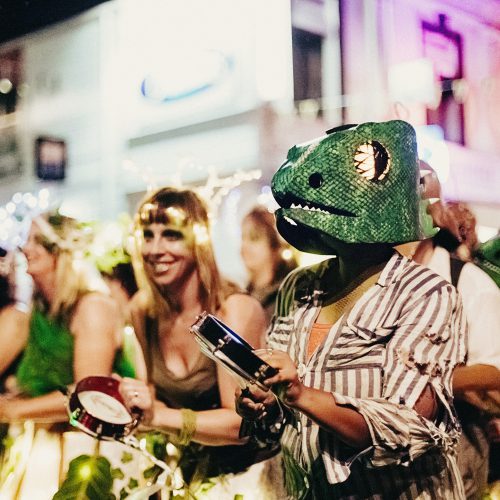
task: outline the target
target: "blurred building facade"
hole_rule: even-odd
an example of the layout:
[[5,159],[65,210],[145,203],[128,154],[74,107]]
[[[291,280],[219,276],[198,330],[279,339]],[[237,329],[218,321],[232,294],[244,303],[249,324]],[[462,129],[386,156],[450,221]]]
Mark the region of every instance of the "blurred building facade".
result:
[[434,166],[442,178],[445,197],[471,202],[480,224],[498,230],[500,216],[500,129],[497,118],[500,108],[500,14],[497,0],[270,0],[140,0],[110,0],[68,20],[0,44],[0,205],[7,203],[15,192],[35,192],[47,187],[71,214],[85,218],[112,218],[122,211],[131,211],[140,194],[151,184],[202,182],[211,168],[221,175],[258,168],[264,173],[257,189],[266,184],[285,157],[290,146],[310,139],[339,124],[405,118],[417,128],[422,157]]

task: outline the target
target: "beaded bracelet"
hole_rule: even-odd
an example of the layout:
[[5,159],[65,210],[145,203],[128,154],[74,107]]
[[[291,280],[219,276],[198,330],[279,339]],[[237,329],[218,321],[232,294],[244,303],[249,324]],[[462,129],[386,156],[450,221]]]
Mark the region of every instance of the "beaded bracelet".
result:
[[180,430],[178,435],[178,439],[179,445],[186,446],[190,443],[196,431],[197,417],[197,413],[190,409],[184,408],[181,409],[182,421],[182,426]]

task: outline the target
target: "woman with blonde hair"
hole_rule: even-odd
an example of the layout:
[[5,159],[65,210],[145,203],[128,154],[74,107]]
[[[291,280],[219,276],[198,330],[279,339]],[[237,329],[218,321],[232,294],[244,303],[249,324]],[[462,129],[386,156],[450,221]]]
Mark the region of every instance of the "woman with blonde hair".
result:
[[[23,248],[27,263],[27,271],[34,281],[34,294],[32,308],[23,320],[14,325],[16,342],[2,344],[2,357],[13,359],[22,352],[13,383],[9,383],[10,393],[0,397],[0,420],[5,421],[23,420],[28,418],[67,421],[66,400],[60,390],[84,377],[94,375],[110,375],[115,368],[120,372],[120,367],[113,364],[120,348],[121,330],[116,303],[107,295],[105,287],[97,274],[92,275],[78,257],[86,245],[88,236],[77,221],[56,212],[38,216],[33,220],[27,241]],[[13,332],[2,329],[0,337],[12,337]],[[124,370],[123,374],[132,374],[131,370]]]
[[148,370],[148,381],[126,378],[121,382],[121,392],[129,407],[138,407],[144,411],[144,423],[169,435],[169,439],[184,448],[192,442],[194,468],[204,462],[206,476],[216,476],[220,473],[239,472],[251,464],[255,458],[239,437],[241,418],[235,413],[234,398],[235,382],[227,372],[202,353],[189,329],[203,311],[214,314],[256,348],[262,346],[265,324],[265,315],[258,301],[241,291],[234,285],[222,278],[217,267],[211,241],[207,209],[201,199],[192,191],[165,187],[149,196],[139,207],[136,216],[136,235],[139,253],[139,291],[133,299],[132,315],[134,327],[142,347]]

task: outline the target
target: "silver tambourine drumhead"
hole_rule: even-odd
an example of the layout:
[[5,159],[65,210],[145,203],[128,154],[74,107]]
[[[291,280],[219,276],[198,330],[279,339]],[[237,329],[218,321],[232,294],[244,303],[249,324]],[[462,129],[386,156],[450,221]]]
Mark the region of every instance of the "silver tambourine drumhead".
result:
[[98,439],[111,440],[119,440],[130,434],[138,425],[142,415],[140,411],[131,413],[126,406],[118,390],[119,381],[110,377],[92,376],[81,380],[70,395],[67,408],[71,424],[86,433]]
[[97,439],[111,441],[117,441],[138,450],[152,462],[163,470],[154,483],[148,482],[147,488],[140,488],[126,498],[137,500],[144,500],[163,488],[171,488],[166,486],[167,478],[170,478],[170,484],[175,484],[174,471],[164,462],[147,451],[133,434],[142,417],[142,410],[134,409],[131,413],[127,408],[119,391],[119,381],[110,377],[93,376],[82,379],[76,386],[74,390],[69,396],[67,407],[70,423],[87,434]]
[[195,336],[203,353],[221,364],[235,376],[246,381],[257,385],[264,390],[269,389],[262,382],[275,375],[278,371],[260,358],[250,344],[249,344],[215,316],[204,312],[197,319],[190,329]]

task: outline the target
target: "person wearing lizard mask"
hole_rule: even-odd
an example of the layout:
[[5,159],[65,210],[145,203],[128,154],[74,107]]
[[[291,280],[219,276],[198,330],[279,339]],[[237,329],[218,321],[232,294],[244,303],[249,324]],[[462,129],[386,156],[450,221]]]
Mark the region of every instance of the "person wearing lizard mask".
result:
[[403,243],[425,239],[437,233],[426,210],[429,202],[421,198],[415,130],[406,121],[394,121],[343,126],[330,131],[323,137],[292,148],[272,180],[273,195],[280,206],[276,213],[277,227],[283,237],[299,250],[331,256],[320,263],[290,273],[279,291],[275,315],[266,341],[271,351],[263,357],[279,372],[264,383],[272,390],[264,393],[253,386],[242,392],[237,391],[238,412],[244,417],[252,438],[262,441],[281,439],[287,487],[292,498],[324,499],[429,498],[464,498],[464,494],[454,451],[460,430],[453,407],[451,380],[454,367],[465,361],[467,329],[460,298],[454,287],[432,271],[406,258],[394,248]]

